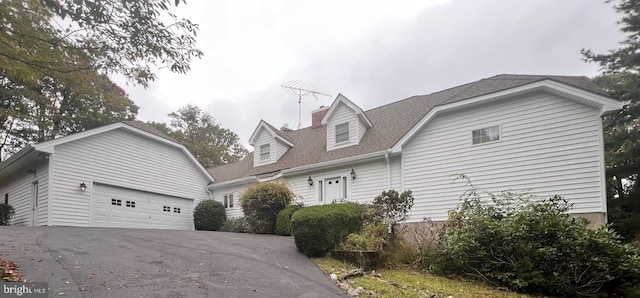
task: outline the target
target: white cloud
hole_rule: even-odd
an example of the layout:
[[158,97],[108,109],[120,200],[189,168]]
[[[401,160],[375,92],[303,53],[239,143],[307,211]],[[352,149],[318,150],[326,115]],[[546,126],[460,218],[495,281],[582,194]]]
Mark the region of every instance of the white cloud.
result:
[[[297,100],[278,87],[289,80],[303,80],[334,96],[340,92],[367,109],[414,95],[429,93],[500,73],[564,74],[594,76],[598,66],[584,63],[579,53],[580,48],[591,48],[599,52],[614,48],[622,37],[615,24],[618,17],[608,5],[597,1],[567,0],[514,1],[500,0],[476,1],[469,0],[447,1],[192,1],[178,7],[177,13],[199,24],[198,46],[206,55],[200,60],[193,61],[191,73],[178,75],[163,71],[159,71],[159,79],[146,90],[139,87],[123,86],[140,107],[139,119],[162,121],[167,113],[188,104],[195,104],[205,109],[224,126],[238,133],[244,144],[261,118],[278,127],[284,123],[296,127],[298,113]],[[320,97],[318,101],[309,97],[303,100],[303,125],[310,125],[310,111],[321,105],[329,105],[334,98]]]

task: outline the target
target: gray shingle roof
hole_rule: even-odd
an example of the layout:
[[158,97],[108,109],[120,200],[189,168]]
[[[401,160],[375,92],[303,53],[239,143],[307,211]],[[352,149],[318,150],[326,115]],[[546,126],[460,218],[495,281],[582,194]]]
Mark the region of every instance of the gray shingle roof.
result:
[[180,143],[165,133],[148,124],[138,120],[129,120],[127,121],[122,121],[122,123],[155,135],[166,139],[177,143]]
[[606,95],[606,93],[588,78],[583,76],[556,76],[503,74],[437,92],[427,95],[415,96],[372,109],[364,112],[374,126],[365,133],[359,145],[326,151],[326,127],[309,127],[285,133],[276,129],[279,135],[284,133],[294,145],[276,163],[253,168],[253,152],[248,154],[244,159],[236,163],[209,168],[209,171],[218,183],[246,177],[276,172],[281,170],[386,150],[392,147],[433,108],[437,106],[462,100],[497,92],[547,79],[556,81],[599,94]]

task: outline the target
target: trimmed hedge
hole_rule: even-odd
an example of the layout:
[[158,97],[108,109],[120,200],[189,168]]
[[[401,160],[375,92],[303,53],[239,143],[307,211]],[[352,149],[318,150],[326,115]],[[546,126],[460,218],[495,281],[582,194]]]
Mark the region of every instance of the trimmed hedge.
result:
[[267,234],[275,234],[277,216],[280,211],[290,204],[293,197],[293,193],[283,183],[271,182],[257,184],[251,185],[245,190],[240,199],[240,204],[244,214],[245,219],[252,233]]
[[300,205],[290,205],[284,209],[279,212],[277,217],[276,224],[276,229],[275,231],[277,235],[287,236],[291,236],[291,218],[293,214],[298,210],[302,208]]
[[294,237],[295,244],[300,251],[310,256],[322,256],[344,240],[350,234],[357,231],[361,228],[363,220],[363,207],[357,204],[347,203],[345,204],[335,204],[306,207],[301,209],[294,213],[291,219],[291,231]]
[[224,224],[221,228],[220,231],[225,232],[246,233],[250,232],[249,231],[249,227],[244,217],[237,217],[226,220]]
[[226,211],[224,205],[220,202],[213,200],[204,200],[199,203],[196,207],[193,214],[194,218],[194,225],[196,230],[200,230],[219,231],[225,222],[226,220]]

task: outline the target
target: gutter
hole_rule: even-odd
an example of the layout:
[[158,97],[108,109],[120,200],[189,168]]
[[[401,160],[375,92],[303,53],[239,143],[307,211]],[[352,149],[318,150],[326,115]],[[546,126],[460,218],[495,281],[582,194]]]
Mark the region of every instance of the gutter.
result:
[[0,163],[0,171],[22,158],[24,156],[30,153],[36,149],[31,145],[28,145],[28,146],[24,148],[17,153],[13,155],[8,159]]
[[339,165],[343,165],[349,163],[371,159],[384,156],[384,155],[388,154],[388,150],[383,150],[385,151],[380,151],[351,157],[334,160],[302,166],[294,168],[286,169],[282,170],[282,175],[296,173],[313,170],[317,168],[321,168]]
[[206,186],[208,188],[221,187],[230,186],[238,184],[242,184],[250,182],[254,182],[258,179],[254,176],[248,176],[250,177],[245,177],[234,180],[227,181],[214,184],[213,183]]

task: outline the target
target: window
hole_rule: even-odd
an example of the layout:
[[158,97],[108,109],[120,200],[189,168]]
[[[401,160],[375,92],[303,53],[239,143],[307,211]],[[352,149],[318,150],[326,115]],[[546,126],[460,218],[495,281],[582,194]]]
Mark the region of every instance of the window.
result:
[[126,207],[136,208],[135,207],[135,201],[126,201]]
[[321,202],[323,201],[323,180],[319,180],[318,182],[319,188],[319,194],[318,199],[319,197],[318,201]]
[[270,158],[270,144],[265,144],[260,146],[260,160],[262,161],[269,160]]
[[488,128],[480,129],[472,131],[472,140],[474,145],[479,144],[491,142],[500,140],[500,127],[498,126],[494,126]]
[[172,208],[174,209],[174,213],[181,213],[181,208],[176,207]]
[[4,204],[7,205],[9,204],[9,194],[7,193],[5,193]]
[[338,143],[349,141],[349,122],[341,124],[335,126],[335,134],[336,134],[335,138],[335,142]]
[[163,212],[171,212],[171,207],[169,206],[163,206]]
[[111,201],[111,205],[117,206],[121,206],[122,204],[121,205],[121,200],[119,199],[113,199],[112,197]]
[[224,207],[227,208],[232,208],[234,207],[233,194],[227,194],[229,195],[224,195]]

